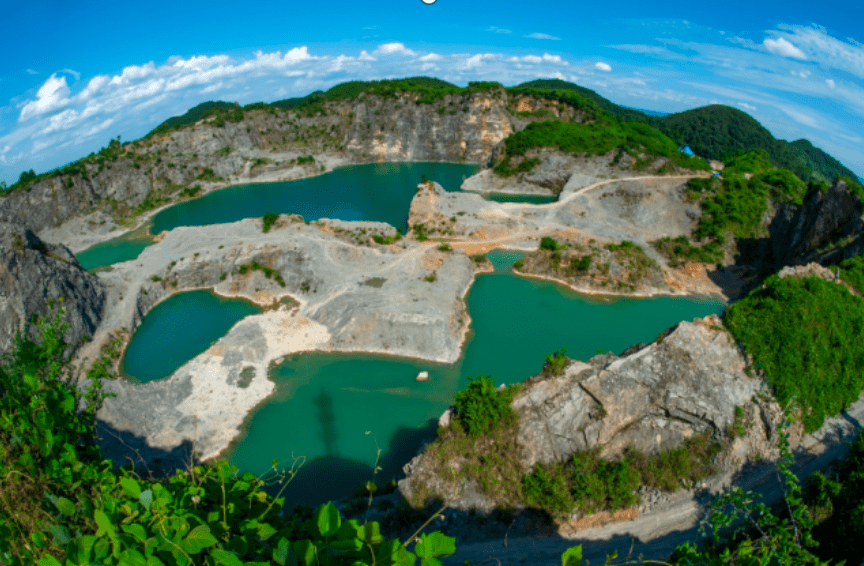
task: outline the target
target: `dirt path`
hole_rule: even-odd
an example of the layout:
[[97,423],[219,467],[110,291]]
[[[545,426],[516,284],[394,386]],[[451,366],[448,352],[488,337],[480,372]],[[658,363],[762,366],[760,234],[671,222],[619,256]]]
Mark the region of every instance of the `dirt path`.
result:
[[[496,248],[503,244],[534,239],[538,239],[542,235],[535,231],[520,230],[506,235],[493,238],[474,238],[448,241],[449,246],[461,248],[468,254],[484,253]],[[650,180],[687,179],[697,177],[706,177],[705,173],[696,175],[654,176],[644,176],[605,180],[583,187],[572,193],[566,195],[564,199],[551,203],[533,206],[538,209],[551,209],[563,207],[577,196],[605,185],[614,183],[631,181]],[[516,207],[525,206],[518,203],[503,203],[512,204]],[[553,231],[561,231],[561,228],[557,228]]]

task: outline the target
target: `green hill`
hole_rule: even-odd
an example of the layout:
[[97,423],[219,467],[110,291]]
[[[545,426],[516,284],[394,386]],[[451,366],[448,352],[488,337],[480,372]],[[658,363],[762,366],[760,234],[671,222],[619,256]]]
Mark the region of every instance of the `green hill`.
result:
[[830,155],[803,139],[790,143],[776,138],[756,120],[741,110],[723,105],[711,105],[659,117],[613,103],[592,90],[558,79],[541,79],[523,83],[507,90],[512,93],[532,91],[535,95],[543,91],[574,91],[596,103],[598,107],[622,121],[640,121],[655,127],[680,144],[687,144],[699,156],[726,162],[738,154],[760,149],[766,151],[775,167],[791,170],[804,181],[831,181],[841,175],[856,179],[855,174]]
[[161,124],[148,134],[148,136],[164,133],[176,129],[195,123],[211,113],[215,110],[228,110],[236,108],[240,105],[235,102],[213,101],[207,101],[196,106],[188,111],[183,115],[170,118]]

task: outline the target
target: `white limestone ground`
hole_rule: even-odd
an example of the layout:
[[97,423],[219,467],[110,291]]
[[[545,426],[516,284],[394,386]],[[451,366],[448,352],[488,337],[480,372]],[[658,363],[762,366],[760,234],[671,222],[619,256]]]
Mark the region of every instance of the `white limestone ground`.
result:
[[[131,336],[147,312],[160,301],[177,292],[211,288],[221,295],[245,298],[278,309],[246,317],[204,353],[191,360],[166,379],[141,385],[117,380],[105,386],[118,397],[106,401],[98,417],[109,426],[145,438],[149,447],[170,450],[188,439],[205,458],[216,456],[239,434],[238,428],[251,410],[273,392],[274,385],[268,378],[269,365],[292,353],[308,350],[387,353],[449,363],[458,360],[469,321],[463,300],[473,280],[474,265],[463,253],[437,251],[437,244],[402,241],[399,245],[379,246],[371,243],[371,231],[390,235],[396,231],[385,223],[325,221],[307,225],[297,217],[282,216],[268,234],[262,232],[260,219],[249,219],[226,225],[183,227],[171,231],[162,241],[145,249],[138,259],[115,265],[111,271],[98,273],[109,288],[107,315],[91,343],[81,349],[80,358],[91,361],[112,332]],[[285,288],[256,270],[241,275],[236,267],[256,261],[283,277]],[[291,298],[299,307],[278,306],[282,298]],[[335,232],[345,225],[355,229],[354,235]]]

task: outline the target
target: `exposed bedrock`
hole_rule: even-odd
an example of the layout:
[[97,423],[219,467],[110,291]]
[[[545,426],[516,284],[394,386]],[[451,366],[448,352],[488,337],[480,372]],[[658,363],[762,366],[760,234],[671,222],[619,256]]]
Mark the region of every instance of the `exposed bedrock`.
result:
[[[41,319],[55,311],[56,305],[62,297],[69,326],[63,339],[69,344],[76,344],[85,336],[93,336],[102,319],[105,300],[105,291],[102,282],[95,276],[84,270],[69,249],[62,245],[54,245],[43,242],[30,228],[18,223],[1,222],[0,227],[0,352],[6,352],[11,348],[15,333],[24,330],[25,324],[35,314]],[[38,327],[31,325],[29,334],[33,339],[39,335]],[[48,306],[49,301],[55,302],[55,309]],[[74,349],[69,347],[65,355],[70,355]]]
[[848,188],[845,182],[840,181],[824,193],[814,191],[804,202],[802,206],[780,205],[770,225],[770,245],[774,264],[779,266],[802,265],[815,261],[824,264],[833,264],[864,251],[864,238],[861,233],[864,226],[860,201]]
[[[541,375],[527,380],[525,389],[518,393],[511,404],[519,418],[518,441],[522,468],[527,472],[538,462],[563,461],[576,451],[602,447],[603,458],[616,459],[629,445],[650,455],[679,446],[686,439],[703,431],[717,431],[722,437],[734,422],[736,406],[744,407],[755,423],[764,419],[772,424],[777,415],[771,404],[753,405],[752,398],[763,387],[761,379],[748,377],[744,371],[746,360],[715,314],[702,319],[679,323],[662,340],[646,346],[631,348],[620,357],[610,354],[596,356],[587,363],[573,361],[561,377],[547,378]],[[447,478],[438,477],[428,470],[425,453],[420,453],[405,466],[406,479],[399,481],[399,491],[409,500],[418,490],[449,496],[455,487]],[[451,504],[457,509],[491,511],[496,504],[479,491],[474,482],[466,481],[455,486],[457,493]],[[761,428],[761,434],[749,434],[746,442],[736,444],[726,458],[729,463],[738,462],[755,452],[770,450],[764,441],[770,433]],[[442,418],[442,424],[449,425],[452,408]]]
[[269,308],[262,314],[245,317],[205,352],[181,366],[170,378],[141,385],[117,380],[105,386],[118,397],[107,400],[99,416],[107,430],[136,434],[140,443],[169,452],[190,440],[206,459],[226,449],[249,412],[275,389],[268,377],[269,365],[295,352],[312,350],[378,352],[452,363],[458,359],[469,320],[463,300],[473,280],[473,263],[461,252],[440,252],[436,244],[405,241],[385,246],[372,243],[371,232],[392,236],[396,230],[383,223],[351,223],[324,220],[307,225],[298,217],[281,216],[269,233],[262,233],[261,219],[248,219],[228,225],[175,228],[159,243],[145,249],[138,259],[114,265],[112,271],[98,274],[110,289],[110,313],[92,342],[81,353],[92,358],[110,335],[131,336],[151,307],[171,295],[191,289],[212,288],[223,296],[245,297]]

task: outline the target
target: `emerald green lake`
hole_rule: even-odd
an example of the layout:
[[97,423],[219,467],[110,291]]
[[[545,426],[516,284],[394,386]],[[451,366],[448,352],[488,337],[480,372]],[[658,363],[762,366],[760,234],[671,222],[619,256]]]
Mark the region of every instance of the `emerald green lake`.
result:
[[[379,482],[402,477],[401,469],[425,441],[434,438],[439,416],[452,403],[455,393],[467,386],[468,376],[491,375],[497,384],[519,382],[540,372],[546,355],[566,346],[570,358],[586,360],[603,350],[618,353],[638,342],[652,342],[659,333],[678,322],[724,311],[724,303],[682,298],[614,299],[607,302],[580,296],[555,283],[519,278],[508,268],[521,254],[496,251],[489,253],[497,272],[478,276],[467,298],[473,331],[460,361],[448,365],[387,356],[310,352],[296,355],[276,367],[271,377],[277,385],[276,393],[251,415],[240,438],[229,449],[225,456],[243,472],[266,473],[273,458],[290,469],[293,455],[305,457],[305,464],[283,493],[287,509],[298,504],[313,505],[351,495],[357,484],[372,479],[377,447],[381,448]],[[431,374],[427,382],[416,382],[416,374],[424,370]]]
[[507,202],[531,204],[547,204],[557,201],[557,197],[544,195],[526,195],[502,193],[488,193],[483,195],[484,199],[486,200],[498,202]]
[[250,301],[222,297],[208,290],[197,290],[177,294],[155,306],[147,315],[136,330],[121,362],[121,372],[141,383],[169,377],[185,363],[205,351],[217,340],[226,334],[234,324],[246,316],[261,313],[262,309]]
[[[463,181],[477,171],[477,165],[428,162],[424,163],[381,163],[357,165],[339,168],[319,176],[291,181],[240,185],[218,190],[199,198],[174,205],[160,212],[153,217],[149,233],[153,235],[182,226],[195,226],[235,222],[244,218],[261,217],[267,212],[299,214],[310,221],[326,218],[354,221],[360,220],[387,222],[405,234],[410,204],[418,184],[425,178],[438,182],[446,191],[458,192]],[[90,270],[117,262],[135,259],[145,247],[154,243],[141,237],[127,236],[99,244],[76,255],[84,268]]]

